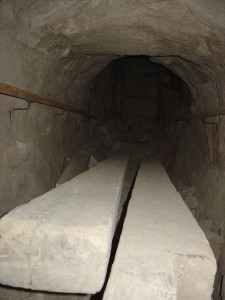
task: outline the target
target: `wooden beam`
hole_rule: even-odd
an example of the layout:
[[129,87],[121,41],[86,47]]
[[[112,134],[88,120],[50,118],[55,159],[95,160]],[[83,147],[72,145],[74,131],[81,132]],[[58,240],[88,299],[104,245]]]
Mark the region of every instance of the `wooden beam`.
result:
[[97,117],[91,114],[85,112],[67,104],[62,103],[56,100],[38,95],[22,89],[0,82],[0,93],[9,96],[26,100],[26,101],[39,103],[45,105],[62,109],[66,111],[72,112],[80,115],[87,118],[97,119]]
[[223,115],[225,115],[225,107],[221,107],[217,109],[217,110],[205,112],[200,113],[192,114],[186,116],[182,116],[175,118],[175,121],[184,121],[196,119],[208,117],[218,116]]

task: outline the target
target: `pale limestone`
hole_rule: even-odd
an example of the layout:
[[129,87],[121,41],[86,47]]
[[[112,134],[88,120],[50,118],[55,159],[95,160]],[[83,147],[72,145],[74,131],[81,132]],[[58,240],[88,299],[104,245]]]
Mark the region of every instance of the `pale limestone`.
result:
[[128,160],[125,155],[120,155],[103,162],[57,188],[11,211],[0,220],[0,283],[17,287],[58,292],[81,293],[95,293],[101,289],[105,278],[117,216],[120,200],[120,196]]
[[210,300],[213,288],[214,278],[216,270],[216,262],[213,253],[205,236],[180,196],[176,191],[164,169],[160,163],[150,159],[145,159],[140,168],[129,205],[128,210],[118,248],[104,296],[104,300],[136,300],[140,299],[145,300]]

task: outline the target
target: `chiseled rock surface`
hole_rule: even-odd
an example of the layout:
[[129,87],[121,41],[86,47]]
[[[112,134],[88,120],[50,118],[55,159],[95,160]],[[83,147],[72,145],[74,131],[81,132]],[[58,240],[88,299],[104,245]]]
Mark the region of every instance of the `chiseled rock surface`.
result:
[[141,299],[156,300],[210,300],[213,288],[214,278],[216,270],[216,262],[213,253],[205,236],[180,196],[176,191],[164,169],[160,163],[151,159],[147,159],[142,162],[137,178],[129,205],[120,240],[116,255],[104,296],[104,300],[136,300]]
[[38,290],[78,293],[95,293],[101,289],[105,278],[117,216],[124,177],[128,160],[125,155],[118,155],[101,163],[66,183],[35,199],[24,205],[18,207],[3,217],[0,222],[0,282],[7,285]]
[[88,162],[93,151],[96,150],[101,143],[103,139],[103,134],[96,132],[90,137],[87,141],[80,145],[69,161],[56,183],[56,187],[70,180],[88,169]]

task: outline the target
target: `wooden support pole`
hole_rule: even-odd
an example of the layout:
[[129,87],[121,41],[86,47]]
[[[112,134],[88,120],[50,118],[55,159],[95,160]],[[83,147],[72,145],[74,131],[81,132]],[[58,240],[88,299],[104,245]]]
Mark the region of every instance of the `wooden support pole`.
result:
[[40,96],[38,95],[22,89],[17,88],[13,86],[0,82],[0,93],[5,95],[23,99],[30,102],[34,102],[57,108],[63,109],[63,110],[75,113],[87,118],[97,119],[97,117],[93,115],[89,114],[74,107],[46,97]]
[[175,121],[184,121],[196,119],[208,117],[212,117],[216,116],[225,115],[225,107],[222,107],[218,108],[218,109],[214,111],[210,111],[201,113],[191,114],[192,115],[183,116],[175,118]]

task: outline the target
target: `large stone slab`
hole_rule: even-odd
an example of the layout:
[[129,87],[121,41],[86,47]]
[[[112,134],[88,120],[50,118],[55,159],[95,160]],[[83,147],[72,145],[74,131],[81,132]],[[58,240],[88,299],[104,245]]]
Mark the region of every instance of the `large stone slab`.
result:
[[122,154],[103,162],[57,188],[11,211],[0,220],[0,283],[12,286],[38,290],[75,293],[95,293],[101,289],[105,278],[117,216],[123,182],[128,158]]
[[179,194],[170,181],[164,169],[160,163],[151,159],[147,159],[142,162],[137,178],[129,205],[115,259],[104,296],[104,300],[176,300],[210,300],[213,288],[214,278],[216,270],[216,262],[213,254],[207,239]]

